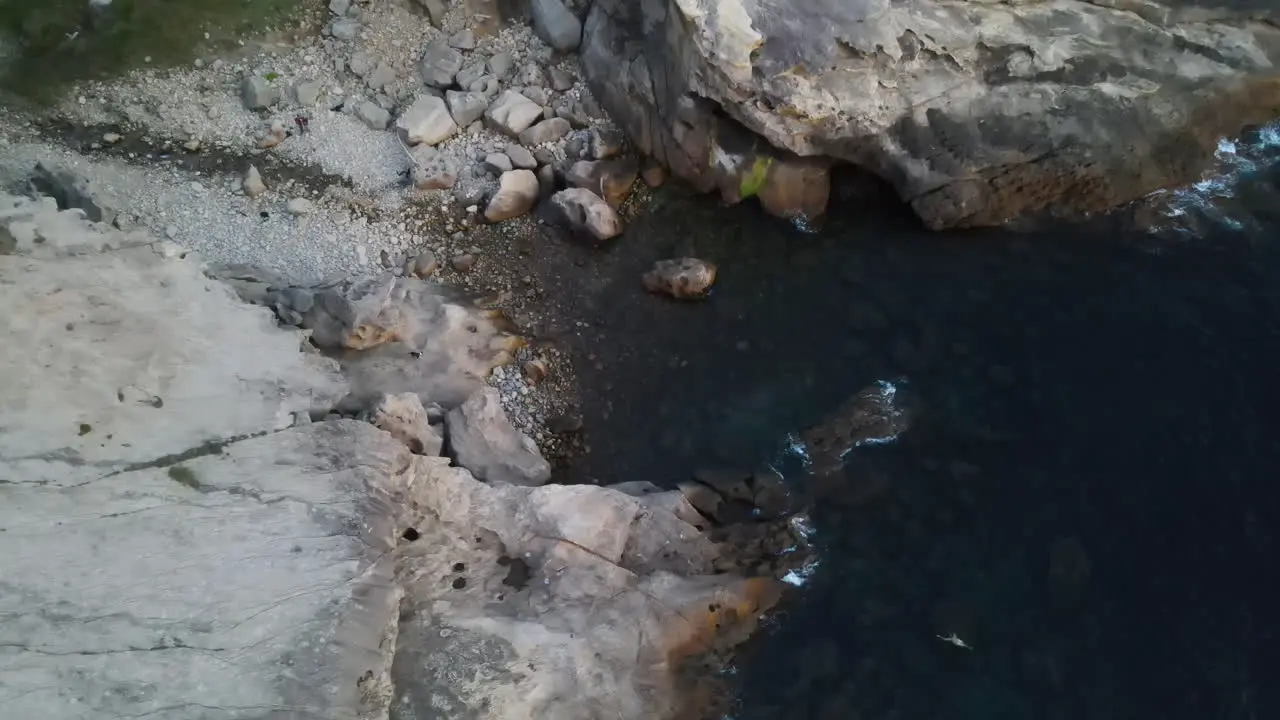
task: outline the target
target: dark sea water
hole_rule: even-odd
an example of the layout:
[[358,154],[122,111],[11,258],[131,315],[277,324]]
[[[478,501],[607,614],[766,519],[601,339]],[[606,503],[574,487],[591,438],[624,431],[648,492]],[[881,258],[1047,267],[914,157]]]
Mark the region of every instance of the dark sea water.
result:
[[[1280,192],[1280,135],[1271,130],[1222,147],[1222,175],[1164,198],[1155,236],[1109,221],[1033,235],[1004,232],[929,234],[885,200],[855,195],[838,198],[831,221],[819,233],[803,234],[746,206],[723,209],[708,201],[670,198],[630,228],[624,244],[599,261],[596,279],[562,289],[579,307],[585,415],[592,452],[582,471],[602,481],[649,479],[667,485],[699,468],[773,461],[811,502],[819,564],[738,658],[734,720],[1023,720],[1273,720],[1280,717]],[[912,427],[894,443],[855,449],[842,476],[815,483],[784,450],[789,437],[818,422],[856,390],[878,380],[894,380],[915,417]],[[689,253],[720,263],[716,294],[701,305],[642,298],[637,276],[654,258]]]

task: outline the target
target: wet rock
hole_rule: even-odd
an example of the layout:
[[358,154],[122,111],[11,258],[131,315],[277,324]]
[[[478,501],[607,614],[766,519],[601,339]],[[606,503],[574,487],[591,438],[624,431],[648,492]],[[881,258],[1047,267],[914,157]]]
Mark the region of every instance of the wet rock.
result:
[[314,203],[309,199],[301,197],[297,197],[289,200],[286,205],[286,209],[288,213],[295,216],[299,216],[309,214],[314,211],[315,207]]
[[821,423],[803,433],[802,437],[810,462],[810,472],[820,477],[834,474],[844,466],[844,459],[851,450],[862,445],[890,442],[910,426],[910,415],[900,404],[897,384],[881,381],[864,388],[844,403]]
[[241,84],[241,99],[246,109],[255,110],[265,109],[277,103],[280,98],[279,90],[268,80],[264,76],[254,75],[244,79]]
[[565,174],[565,180],[570,186],[586,188],[601,195],[612,207],[618,207],[625,201],[638,175],[638,162],[629,158],[601,161],[579,161],[572,164]]
[[571,129],[570,123],[564,119],[556,117],[540,121],[519,133],[519,141],[526,146],[535,146],[557,141],[565,136]]
[[430,424],[428,414],[417,393],[385,394],[373,408],[363,417],[366,421],[383,430],[402,443],[414,454],[419,455],[440,456],[443,446],[443,438],[441,432]]
[[266,191],[266,183],[262,181],[262,174],[258,172],[256,165],[250,165],[244,174],[244,179],[240,182],[245,194],[251,197],[257,197]]
[[421,144],[435,145],[454,135],[458,131],[458,126],[450,112],[445,100],[431,95],[421,95],[412,103],[396,121],[396,129],[402,140],[410,146]]
[[483,114],[487,124],[514,137],[530,127],[542,117],[542,108],[518,92],[507,90],[502,92]]
[[533,169],[537,168],[538,164],[537,160],[529,150],[521,145],[513,144],[508,144],[504,150],[514,168],[529,169]]
[[705,296],[715,281],[717,269],[714,264],[695,258],[686,257],[657,261],[651,270],[642,275],[643,286],[651,292],[664,293],[679,299],[699,299]]
[[575,234],[586,236],[599,241],[608,240],[620,234],[623,228],[622,221],[610,205],[597,195],[584,188],[569,188],[554,193],[549,200],[548,214],[552,223],[566,228]]
[[562,0],[531,0],[530,8],[534,30],[538,37],[553,48],[562,52],[571,52],[576,50],[582,39],[582,24],[578,17],[566,8]]
[[543,485],[550,480],[551,470],[549,463],[542,457],[535,443],[512,425],[502,407],[499,393],[496,388],[486,387],[476,392],[463,405],[447,413],[446,420],[451,457],[458,465],[471,471],[478,479],[494,483],[506,483],[525,486]]
[[499,188],[485,207],[484,216],[489,222],[499,222],[528,213],[537,202],[539,189],[537,178],[533,172],[525,169],[505,171],[499,179]]
[[298,104],[306,108],[315,106],[319,100],[322,92],[322,85],[316,81],[299,81],[293,85],[294,96]]
[[428,46],[425,51],[420,64],[422,77],[425,84],[441,89],[447,88],[454,83],[457,73],[461,70],[463,62],[463,55],[457,50],[452,48],[445,42],[438,41]]
[[751,501],[757,509],[761,518],[768,519],[783,518],[794,510],[792,494],[790,489],[781,475],[775,470],[767,466],[756,471],[752,476],[750,483],[752,492]]
[[359,103],[356,108],[355,115],[366,125],[370,128],[376,130],[386,130],[391,121],[391,117],[389,112],[376,104],[367,100]]
[[651,158],[644,160],[640,173],[642,181],[650,188],[657,188],[664,184],[666,180],[666,169],[660,164]]

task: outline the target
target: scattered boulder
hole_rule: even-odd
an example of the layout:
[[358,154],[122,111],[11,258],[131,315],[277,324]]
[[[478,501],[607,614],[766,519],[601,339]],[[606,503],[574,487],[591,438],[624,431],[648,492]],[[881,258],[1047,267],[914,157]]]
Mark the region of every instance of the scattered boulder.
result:
[[542,108],[520,93],[513,90],[506,90],[491,104],[483,115],[489,125],[515,137],[542,118]]
[[527,169],[515,169],[503,173],[499,179],[499,187],[485,207],[484,216],[489,222],[498,222],[516,217],[528,213],[536,204],[539,193],[539,187],[536,175]]
[[623,228],[623,223],[612,207],[596,194],[585,188],[568,188],[554,193],[550,198],[548,210],[552,223],[568,228],[573,233],[590,237],[598,241],[608,240],[620,234]]
[[692,257],[684,257],[657,261],[652,268],[641,277],[645,288],[651,292],[667,294],[678,299],[700,299],[706,296],[716,279],[717,267],[712,263]]
[[500,80],[505,79],[511,71],[514,65],[514,61],[512,55],[508,52],[497,52],[488,59],[487,64],[490,73]]
[[256,165],[250,165],[244,174],[244,178],[241,182],[241,187],[244,188],[244,194],[254,198],[266,192],[266,183],[262,181],[262,174],[258,172]]
[[425,51],[420,64],[424,83],[435,88],[445,89],[454,83],[457,73],[462,69],[463,57],[459,51],[450,47],[446,42],[438,41],[429,46]]
[[470,50],[476,47],[474,32],[468,28],[464,29],[450,36],[448,40],[448,45],[453,48],[460,50]]
[[902,407],[897,385],[891,382],[881,381],[865,387],[844,403],[821,423],[804,432],[801,437],[810,461],[810,472],[818,477],[830,476],[843,468],[845,458],[851,449],[864,445],[891,441],[907,430],[912,416]]
[[245,78],[241,84],[241,99],[246,108],[252,110],[258,110],[265,109],[277,103],[280,99],[280,92],[271,82],[261,75],[254,75]]
[[562,52],[571,52],[577,49],[582,39],[582,24],[578,17],[566,8],[562,0],[531,0],[530,8],[534,30],[538,37],[553,48]]
[[450,264],[455,271],[459,273],[468,273],[474,267],[477,257],[471,253],[462,253],[451,258]]
[[411,181],[415,188],[422,190],[436,190],[452,188],[457,180],[457,173],[450,157],[425,144],[414,148],[411,153],[414,164],[410,173]]
[[386,110],[374,103],[366,100],[359,103],[355,111],[356,116],[370,128],[376,130],[386,130],[391,120],[390,113]]
[[599,194],[613,207],[619,207],[629,194],[638,176],[638,162],[630,158],[601,161],[577,161],[565,172],[565,180],[570,186],[587,188]]
[[415,455],[440,456],[443,446],[443,437],[438,429],[431,425],[428,414],[416,392],[401,393],[384,395],[368,412],[364,417],[366,421],[391,434],[394,438],[402,443]]
[[557,141],[567,135],[571,129],[571,124],[563,118],[553,117],[536,123],[519,133],[518,138],[523,145],[530,146],[535,146]]
[[429,250],[422,250],[412,261],[410,272],[417,277],[424,279],[435,275],[439,269],[439,262],[435,254]]
[[445,92],[445,100],[454,121],[460,126],[466,126],[481,118],[488,106],[488,101],[484,94],[479,92],[465,92],[450,90]]
[[403,141],[410,146],[421,144],[435,145],[454,135],[458,131],[458,126],[451,115],[444,99],[430,95],[421,95],[412,103],[396,121],[396,129]]
[[389,66],[384,63],[379,63],[366,79],[366,83],[372,90],[382,90],[395,83],[396,77],[395,71]]
[[501,398],[496,388],[484,387],[477,391],[460,406],[450,411],[445,417],[451,457],[459,466],[468,469],[478,479],[492,483],[505,483],[524,486],[536,486],[546,484],[551,478],[551,466],[541,455],[535,442],[512,425],[501,405]]
[[576,82],[574,76],[568,72],[558,67],[550,67],[549,72],[550,80],[552,89],[558,92],[564,92],[573,88]]

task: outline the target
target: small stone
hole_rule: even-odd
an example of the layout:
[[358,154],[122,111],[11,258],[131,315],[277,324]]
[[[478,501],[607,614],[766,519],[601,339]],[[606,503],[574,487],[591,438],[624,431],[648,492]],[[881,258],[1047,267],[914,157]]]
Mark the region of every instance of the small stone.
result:
[[577,49],[582,37],[582,23],[575,14],[566,7],[562,0],[531,0],[530,9],[535,34],[549,46],[562,52],[571,52]]
[[445,100],[454,121],[460,126],[467,126],[481,118],[488,106],[488,101],[483,93],[475,92],[463,92],[450,90],[445,92]]
[[444,17],[448,10],[449,6],[448,0],[417,0],[417,3],[424,8],[427,13],[429,21],[435,28],[441,28],[443,23]]
[[490,57],[487,63],[490,73],[500,79],[505,78],[512,68],[514,64],[511,54],[507,52],[499,52]]
[[280,97],[279,92],[264,76],[254,75],[243,80],[241,86],[241,95],[242,101],[246,108],[252,110],[264,109],[276,103]]
[[523,146],[515,144],[508,144],[504,150],[514,168],[533,169],[537,168],[538,164],[537,160],[531,152]]
[[349,9],[351,4],[351,0],[330,0],[328,7],[333,14],[340,17],[345,15]]
[[301,197],[297,197],[289,200],[286,205],[286,210],[291,214],[297,216],[305,215],[314,211],[314,204],[311,200]]
[[369,87],[375,90],[380,90],[395,83],[396,77],[394,70],[385,64],[380,63],[372,73],[366,78],[366,82]]
[[554,168],[550,165],[543,165],[536,170],[536,174],[539,182],[539,201],[548,199],[556,190],[556,178]]
[[411,146],[420,144],[435,145],[450,137],[457,132],[458,126],[443,99],[429,95],[420,95],[396,122],[396,129],[405,143]]
[[522,93],[531,101],[540,106],[543,106],[543,116],[547,117],[548,108],[545,107],[549,100],[548,93],[544,88],[535,86],[529,86],[522,89]]
[[200,150],[201,146],[201,141],[194,139],[184,142],[183,147],[184,149],[190,152],[196,152]]
[[527,382],[532,385],[536,385],[542,382],[546,377],[548,373],[548,365],[545,359],[541,358],[536,358],[526,362],[522,366],[522,372]]
[[426,278],[435,275],[439,269],[439,262],[436,255],[431,250],[424,250],[416,256],[412,262],[412,274],[420,278]]
[[564,119],[556,117],[551,119],[543,120],[519,133],[519,141],[526,146],[535,146],[557,141],[565,136],[571,129],[570,123]]
[[537,178],[533,172],[525,169],[515,169],[503,173],[499,180],[499,188],[490,199],[485,209],[485,218],[490,222],[499,222],[528,213],[533,207],[539,196],[539,186]]
[[102,135],[102,141],[109,145],[115,144],[119,142],[123,139],[123,136],[117,133],[109,132]]
[[638,165],[633,159],[622,158],[605,161],[577,161],[565,173],[566,183],[571,186],[587,188],[599,194],[614,207],[619,207],[628,195],[638,175]]
[[246,195],[252,197],[256,197],[265,192],[267,188],[260,175],[258,169],[251,164],[242,182],[242,187]]
[[564,92],[573,88],[575,84],[575,78],[568,72],[557,67],[552,67],[549,71],[550,80],[552,89],[558,92]]
[[717,269],[714,264],[697,258],[684,257],[657,261],[651,270],[642,275],[643,286],[651,292],[664,293],[679,299],[699,299],[704,297],[715,282]]
[[470,29],[464,29],[449,37],[448,41],[448,45],[453,48],[461,50],[470,50],[475,48],[476,43],[473,31]]
[[[435,190],[452,188],[457,180],[457,174],[452,163],[447,156],[433,150],[425,145],[420,145],[413,150],[415,164],[411,172],[411,179],[415,187],[421,190]],[[424,150],[432,150],[430,155],[423,153]]]
[[460,87],[467,88],[478,81],[486,75],[485,62],[479,61],[463,67],[457,74],[455,80]]
[[355,113],[357,117],[369,127],[375,130],[386,130],[391,120],[389,112],[371,101],[363,101],[358,105]]
[[451,259],[451,264],[454,270],[460,273],[467,273],[472,269],[476,261],[475,256],[469,253],[465,253],[456,256]]
[[453,84],[457,74],[462,69],[463,57],[456,49],[449,47],[447,43],[437,41],[427,48],[421,60],[421,70],[424,83],[431,86],[443,89]]
[[506,155],[501,153],[490,153],[485,157],[484,166],[490,171],[498,175],[513,169],[512,162],[510,158]]
[[357,76],[362,78],[371,72],[375,66],[375,60],[371,54],[363,51],[359,51],[351,55],[347,62],[347,66],[350,71]]

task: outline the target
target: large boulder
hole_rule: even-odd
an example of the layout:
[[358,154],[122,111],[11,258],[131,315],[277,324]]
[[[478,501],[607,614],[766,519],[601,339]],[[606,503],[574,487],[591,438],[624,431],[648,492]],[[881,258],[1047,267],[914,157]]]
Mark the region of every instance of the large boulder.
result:
[[1280,11],[1274,3],[1195,0],[1030,0],[1008,3],[930,0],[596,0],[585,22],[581,63],[593,93],[642,150],[704,190],[719,188],[729,199],[757,194],[770,212],[803,216],[826,199],[826,161],[853,163],[885,178],[932,228],[986,225],[1041,211],[1073,215],[1111,208],[1162,186],[1186,182],[1205,167],[1219,138],[1280,116]]

